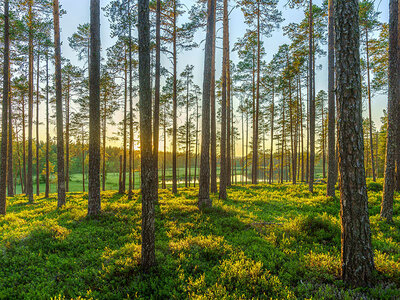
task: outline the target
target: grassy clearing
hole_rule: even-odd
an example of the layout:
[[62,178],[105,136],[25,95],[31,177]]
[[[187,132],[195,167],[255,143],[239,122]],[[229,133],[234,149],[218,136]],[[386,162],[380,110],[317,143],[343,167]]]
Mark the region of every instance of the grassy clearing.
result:
[[370,185],[369,203],[377,272],[375,287],[367,289],[347,289],[339,278],[340,241],[339,200],[324,197],[325,185],[317,186],[314,195],[309,194],[306,186],[276,185],[249,186],[233,186],[228,192],[229,200],[219,201],[217,195],[213,195],[213,208],[202,214],[196,207],[196,188],[180,189],[178,195],[174,196],[167,190],[161,190],[156,223],[157,234],[156,251],[158,265],[151,274],[141,274],[139,264],[140,246],[141,206],[138,192],[130,202],[126,196],[110,192],[103,193],[103,214],[97,219],[86,219],[87,194],[69,193],[66,208],[57,210],[55,194],[50,199],[36,198],[34,205],[28,205],[25,197],[10,198],[7,217],[0,217],[0,298],[63,299],[77,298],[86,299],[116,299],[127,298],[180,299],[184,298],[203,299],[244,299],[248,298],[301,299],[342,299],[365,298],[395,299],[400,297],[400,206],[397,195],[394,224],[389,225],[379,220],[380,186]]

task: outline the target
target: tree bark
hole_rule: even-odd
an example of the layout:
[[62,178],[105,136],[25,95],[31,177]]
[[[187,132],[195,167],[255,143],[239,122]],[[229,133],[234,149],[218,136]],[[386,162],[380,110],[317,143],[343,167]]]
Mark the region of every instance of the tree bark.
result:
[[89,187],[88,210],[88,215],[91,216],[98,215],[101,209],[100,186],[100,180],[99,176],[100,172],[100,0],[91,0],[90,5],[90,45],[91,49],[90,54],[89,79],[89,161]]
[[370,69],[369,48],[369,41],[368,30],[367,27],[365,31],[366,43],[366,53],[367,73],[367,78],[368,98],[369,118],[369,129],[370,145],[371,163],[373,179],[374,183],[376,181],[375,164],[374,153],[373,148],[373,144],[372,123],[372,113],[371,102],[372,102],[371,98],[371,94],[370,73]]
[[34,87],[33,71],[34,60],[33,53],[33,11],[32,13],[33,0],[29,0],[28,5],[28,18],[29,22],[28,27],[29,32],[28,45],[29,60],[28,89],[28,157],[27,184],[27,194],[29,201],[29,203],[33,203],[33,159],[32,146],[33,140],[32,136],[33,126],[33,91]]
[[[214,22],[213,27],[213,32],[214,38],[212,42],[212,54],[211,61],[212,67],[211,65],[212,70],[211,77],[210,93],[211,115],[211,139],[210,143],[211,159],[211,172],[210,193],[218,193],[217,182],[217,148],[216,125],[216,110],[215,87],[215,61],[216,43],[215,39],[216,33],[216,22]],[[215,4],[214,10],[216,10],[216,6]]]
[[[65,194],[66,190],[65,185],[64,161],[63,120],[62,95],[62,89],[61,66],[61,50],[59,16],[59,0],[53,0],[53,8],[54,30],[55,52],[55,71],[56,99],[56,105],[57,139],[57,160],[58,182],[58,200],[57,207],[60,208],[66,204]],[[29,173],[28,175],[28,181],[29,179]]]
[[67,85],[66,106],[66,112],[65,119],[66,117],[65,126],[65,151],[66,157],[65,162],[66,160],[65,167],[65,180],[66,192],[69,192],[69,182],[70,177],[69,173],[70,157],[70,152],[69,148],[70,140],[70,78],[68,74]]
[[398,65],[399,59],[399,51],[398,4],[398,0],[390,0],[389,7],[389,72],[388,77],[389,81],[388,94],[388,118],[386,148],[385,171],[383,193],[380,216],[390,222],[392,221],[393,213],[393,199],[395,187],[395,159],[396,147],[400,147],[396,142],[397,134],[396,127],[398,116],[399,106],[398,102],[399,92],[399,69]]
[[274,119],[275,109],[274,105],[275,91],[275,85],[273,81],[272,84],[272,94],[271,113],[271,134],[270,157],[269,176],[269,184],[272,184],[273,182],[273,165],[274,163],[273,158],[274,138]]
[[210,133],[210,90],[212,70],[212,44],[215,37],[214,33],[215,15],[215,10],[216,0],[208,0],[207,29],[205,50],[204,65],[203,93],[202,118],[201,154],[200,169],[199,187],[198,206],[200,210],[213,205],[209,195],[210,172],[209,159]]
[[10,45],[9,30],[9,0],[4,0],[4,50],[3,73],[3,90],[2,113],[2,128],[1,145],[0,176],[0,214],[5,215],[6,213],[6,193],[7,171],[7,136],[8,116],[9,86],[9,72],[10,54],[9,49]]
[[220,181],[219,198],[225,200],[227,199],[227,192],[226,190],[229,173],[227,173],[227,159],[226,154],[229,150],[226,145],[227,139],[227,71],[228,59],[227,55],[228,49],[228,38],[227,34],[228,26],[228,1],[224,0],[223,3],[224,6],[223,11],[223,55],[222,78],[222,92],[221,99],[222,97],[221,108],[221,128],[220,151]]
[[[12,113],[12,98],[13,97],[9,96],[8,103],[8,163],[7,168],[8,166],[7,183],[8,183],[7,192],[8,197],[14,197],[13,171],[13,129],[12,118],[13,120]],[[11,96],[11,88],[10,79],[11,77],[9,73],[8,80],[9,89],[9,93]],[[10,73],[10,66],[8,72]]]
[[50,145],[49,124],[49,62],[48,49],[46,52],[46,175],[45,198],[49,198],[50,188],[50,167],[49,158]]
[[335,187],[337,180],[337,169],[335,133],[335,125],[336,121],[335,108],[335,60],[334,29],[334,0],[329,0],[328,5],[328,169],[327,192],[327,196],[334,197],[335,195]]
[[309,191],[313,192],[314,177],[315,159],[315,108],[314,85],[314,54],[313,37],[314,33],[313,24],[313,5],[312,0],[310,0],[309,9],[309,93],[310,115],[310,155],[309,178]]
[[152,146],[152,106],[151,93],[152,93],[150,81],[151,74],[150,69],[150,33],[149,10],[149,4],[148,0],[138,0],[138,11],[139,59],[139,93],[140,115],[141,172],[142,216],[142,236],[141,263],[143,270],[148,271],[155,263],[155,217],[154,204],[157,200],[154,198],[156,187],[154,183],[155,178],[154,173],[154,158]]
[[343,282],[355,286],[365,286],[371,284],[374,266],[368,210],[368,202],[364,164],[364,148],[362,118],[362,109],[359,40],[359,4],[357,0],[337,0],[335,4],[335,20],[336,30],[335,35],[337,88],[338,112],[338,131],[339,159],[341,206],[341,238],[342,242],[341,253],[341,267]]
[[161,0],[157,0],[156,7],[156,51],[155,74],[155,89],[153,123],[153,149],[154,171],[155,183],[154,181],[155,186],[154,191],[157,200],[158,198],[158,191],[159,179],[158,172],[159,138],[159,128],[160,98],[160,89],[161,67]]
[[173,174],[172,191],[175,195],[177,192],[177,5],[176,0],[174,0],[173,4],[174,6],[173,11],[174,9],[173,18],[173,133],[173,151],[172,155],[173,155],[172,161],[173,165],[172,168],[173,168],[172,172]]
[[40,93],[40,89],[39,85],[40,81],[40,42],[38,46],[37,59],[37,80],[36,85],[37,83],[36,98],[36,193],[38,197],[40,194],[40,186],[39,169],[40,165],[39,150],[40,146],[39,135],[39,111]]

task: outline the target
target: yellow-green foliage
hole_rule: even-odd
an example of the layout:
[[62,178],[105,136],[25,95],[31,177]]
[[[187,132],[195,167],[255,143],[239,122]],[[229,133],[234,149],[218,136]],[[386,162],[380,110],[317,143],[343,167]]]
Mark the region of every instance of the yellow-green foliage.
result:
[[340,240],[339,199],[325,198],[325,185],[319,185],[312,196],[305,185],[283,185],[235,186],[228,190],[229,199],[223,202],[213,195],[213,208],[200,212],[196,205],[197,190],[193,188],[183,189],[175,196],[169,191],[161,189],[159,204],[156,208],[156,248],[157,266],[148,274],[142,273],[140,267],[141,235],[141,206],[139,192],[135,193],[132,201],[126,196],[111,192],[102,193],[102,214],[97,218],[86,218],[87,194],[77,193],[68,194],[66,207],[56,210],[56,194],[49,199],[37,197],[34,205],[29,205],[25,197],[8,198],[8,214],[0,219],[0,299],[132,299],[306,299],[364,299],[371,298],[394,299],[400,297],[400,206],[396,195],[394,224],[387,224],[379,219],[379,210],[381,191],[377,184],[369,184],[369,204],[376,270],[376,286],[362,290],[346,288],[340,279]]

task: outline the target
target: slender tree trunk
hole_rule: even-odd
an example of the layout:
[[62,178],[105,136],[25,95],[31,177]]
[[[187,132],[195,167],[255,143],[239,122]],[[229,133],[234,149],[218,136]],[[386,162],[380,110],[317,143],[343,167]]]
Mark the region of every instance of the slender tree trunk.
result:
[[323,178],[326,178],[326,157],[325,146],[326,142],[325,141],[326,137],[325,128],[324,108],[324,104],[322,99],[322,109],[321,113],[322,125],[322,152],[323,164],[322,162],[323,170]]
[[22,145],[23,151],[22,149],[23,155],[23,188],[24,186],[23,193],[25,193],[27,196],[27,189],[26,184],[27,186],[26,158],[26,132],[25,134],[26,127],[25,120],[26,122],[25,109],[25,98],[23,94],[22,96]]
[[246,169],[245,171],[246,175],[245,182],[247,186],[248,180],[248,156],[249,138],[249,113],[248,111],[249,107],[247,107],[246,110],[246,158],[245,162],[246,161],[245,165]]
[[3,73],[3,90],[2,113],[2,124],[1,147],[0,174],[0,214],[5,215],[6,213],[6,193],[7,171],[7,128],[8,116],[9,86],[9,70],[10,56],[9,49],[10,45],[9,30],[9,0],[4,0],[4,50]]
[[155,263],[155,214],[154,205],[156,201],[155,194],[157,189],[154,183],[155,179],[154,172],[154,158],[152,146],[152,106],[151,93],[152,93],[150,81],[151,74],[150,67],[150,33],[149,10],[149,0],[138,0],[138,24],[139,46],[139,93],[140,115],[141,174],[142,214],[142,236],[141,263],[143,270],[148,271]]
[[82,129],[82,146],[81,150],[82,154],[82,178],[83,192],[85,192],[85,156],[84,139],[84,133]]
[[336,117],[335,112],[335,62],[334,27],[334,0],[329,0],[328,5],[328,171],[327,192],[327,196],[334,197],[335,195],[335,187],[337,180],[337,170],[335,132]]
[[223,55],[222,78],[222,91],[221,114],[221,129],[220,152],[220,181],[219,198],[225,200],[227,197],[227,193],[226,189],[227,185],[227,179],[229,175],[227,172],[227,160],[226,153],[230,151],[226,148],[227,134],[227,71],[227,66],[229,63],[227,55],[228,49],[227,31],[228,29],[228,1],[224,0],[223,5],[224,5],[223,12]]
[[369,39],[368,30],[367,27],[365,31],[366,43],[366,53],[367,73],[367,78],[368,98],[369,118],[370,122],[369,123],[369,132],[370,144],[371,162],[373,179],[374,183],[376,181],[375,164],[373,146],[372,122],[372,114],[371,101],[372,103],[371,96],[371,91],[370,74],[370,70],[369,49]]
[[[188,173],[189,153],[189,74],[187,77],[187,86],[186,105],[186,142],[185,161],[185,186],[187,189],[188,185]],[[189,179],[189,183],[190,185],[190,181]]]
[[49,123],[49,62],[48,51],[46,51],[46,179],[45,194],[45,198],[49,198],[50,188],[50,167],[49,158],[50,144]]
[[123,130],[123,148],[122,177],[119,183],[119,193],[121,194],[125,193],[126,185],[126,168],[127,162],[126,164],[127,156],[127,98],[128,94],[127,63],[127,53],[126,48],[125,46],[124,61],[124,109]]
[[133,172],[134,164],[134,150],[133,146],[134,142],[133,123],[133,95],[132,84],[133,76],[132,71],[133,73],[132,62],[132,27],[131,20],[130,5],[130,1],[128,1],[128,6],[129,30],[128,28],[129,34],[128,50],[129,58],[129,117],[130,115],[129,124],[129,180],[128,199],[131,200],[132,198],[132,191],[134,188],[134,176]]
[[163,189],[166,189],[166,156],[167,150],[166,141],[167,137],[166,130],[166,110],[165,105],[164,103],[163,116],[163,121],[164,119],[163,126],[163,176],[162,183]]
[[40,92],[39,88],[40,78],[40,44],[38,45],[37,62],[37,68],[36,73],[37,71],[36,101],[36,193],[38,197],[40,194],[40,182],[39,173],[40,165],[39,150],[40,146],[39,135],[39,112]]
[[313,4],[312,0],[310,0],[309,11],[309,93],[310,115],[310,156],[309,179],[309,191],[313,192],[314,177],[315,159],[315,108],[314,85],[314,56],[313,37],[314,33],[313,24]]
[[198,205],[199,209],[212,206],[212,202],[209,195],[210,171],[209,158],[210,134],[210,98],[212,70],[212,45],[215,38],[214,32],[215,16],[215,10],[216,0],[208,0],[207,29],[205,50],[204,67],[203,92],[202,119],[201,154],[200,169],[199,188]]
[[[58,182],[58,200],[57,207],[60,208],[65,205],[66,201],[65,196],[66,189],[65,186],[64,161],[63,120],[62,95],[62,89],[61,66],[61,46],[60,37],[59,14],[59,4],[58,0],[53,0],[53,8],[54,30],[55,52],[55,76],[56,78],[55,82],[56,88],[56,110],[57,132],[57,160]],[[29,173],[28,175],[28,181],[29,179]]]
[[[230,126],[231,120],[230,116],[231,108],[231,87],[230,64],[230,55],[229,32],[229,16],[228,14],[226,29],[226,36],[227,44],[226,57],[227,55],[226,64],[226,82],[227,88],[226,86],[227,91],[226,98],[227,111],[226,128],[227,126],[226,133],[226,167],[227,187],[231,187],[231,146],[232,148],[231,141],[231,136],[234,136],[231,132]],[[228,1],[227,6],[230,5]]]
[[195,161],[194,178],[194,187],[196,187],[197,170],[198,156],[198,138],[199,120],[198,122],[199,116],[199,108],[197,96],[196,94],[196,134],[195,151]]
[[14,197],[13,171],[13,127],[12,118],[13,120],[12,113],[12,103],[10,77],[11,79],[11,77],[9,73],[8,80],[9,89],[8,108],[8,166],[7,183],[8,181],[7,193],[8,197]]
[[260,82],[261,78],[260,74],[261,62],[261,54],[260,31],[260,1],[257,1],[257,72],[256,95],[256,104],[255,111],[252,116],[255,116],[255,120],[253,123],[253,153],[252,176],[252,184],[258,184],[258,145],[259,131],[258,127],[259,117],[259,113],[260,91]]
[[66,143],[65,150],[66,157],[65,170],[66,192],[69,192],[69,185],[70,177],[69,173],[70,155],[69,145],[70,143],[70,78],[68,74],[67,85],[66,106],[66,116],[65,129],[66,127],[65,134]]
[[98,215],[101,209],[100,186],[100,180],[99,176],[100,172],[100,0],[91,0],[90,13],[90,45],[91,49],[90,53],[89,80],[89,160],[89,187],[88,210],[88,215],[91,216]]
[[271,134],[270,157],[269,176],[269,184],[272,184],[273,182],[273,167],[274,163],[273,159],[274,143],[274,122],[275,106],[274,102],[275,94],[275,85],[273,81],[272,86],[272,94],[271,113]]
[[399,76],[399,69],[398,65],[399,61],[399,47],[398,43],[399,39],[398,17],[398,0],[390,0],[389,7],[389,72],[388,77],[389,81],[388,96],[388,119],[386,147],[385,169],[383,193],[380,216],[390,222],[392,221],[393,213],[393,200],[395,185],[395,173],[396,147],[399,147],[396,141],[396,126],[398,117],[399,106],[398,102],[399,92],[399,84],[398,80]]
[[159,178],[158,174],[159,136],[159,129],[160,97],[160,89],[161,67],[161,0],[157,0],[156,3],[156,51],[155,74],[155,95],[154,99],[153,130],[153,149],[154,171],[153,169],[155,180],[155,185],[154,192],[157,200],[158,198],[158,192]]
[[104,98],[104,102],[103,100],[104,106],[103,126],[102,147],[103,148],[102,155],[102,190],[105,191],[106,184],[105,179],[106,181],[106,137],[107,117],[107,98],[106,94],[108,93],[105,93]]
[[281,184],[282,184],[284,180],[284,176],[285,154],[285,116],[285,95],[283,95],[282,104],[282,145],[281,164]]
[[302,95],[302,91],[300,75],[299,74],[298,83],[299,95],[300,115],[300,123],[301,143],[301,182],[304,182],[304,176],[305,172],[304,167],[304,145],[303,126],[303,108]]
[[341,268],[343,281],[354,286],[365,286],[371,284],[374,268],[373,254],[368,209],[368,201],[365,177],[364,160],[364,151],[362,119],[362,110],[359,41],[359,2],[355,0],[337,0],[335,4],[335,22],[336,26],[335,43],[337,57],[336,63],[338,109],[338,133],[340,178],[342,246],[341,253]]
[[[212,193],[218,193],[217,184],[217,148],[216,125],[216,110],[215,87],[215,59],[216,43],[215,39],[216,33],[216,24],[214,21],[213,28],[213,35],[214,37],[212,43],[211,72],[211,84],[210,89],[211,89],[210,93],[211,117],[211,139],[210,143],[211,159],[211,171],[210,176],[211,174],[210,191]],[[215,4],[214,11],[217,8]],[[215,11],[214,14],[217,12]]]
[[175,195],[177,192],[177,22],[177,5],[176,0],[174,0],[173,7],[174,12],[173,17],[173,133],[173,160],[172,158],[173,166],[173,180],[172,191]]
[[33,67],[34,63],[33,50],[33,11],[33,0],[29,0],[28,5],[28,15],[29,25],[28,23],[29,35],[28,49],[29,55],[29,68],[28,91],[28,155],[27,188],[27,192],[29,203],[33,203],[33,159],[32,146],[33,140],[32,136],[33,126],[33,101],[34,91]]

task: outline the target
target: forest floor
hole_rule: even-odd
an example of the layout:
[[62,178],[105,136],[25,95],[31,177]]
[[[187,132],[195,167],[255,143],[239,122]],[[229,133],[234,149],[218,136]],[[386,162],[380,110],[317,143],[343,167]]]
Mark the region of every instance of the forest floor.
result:
[[369,183],[369,208],[376,268],[375,286],[365,289],[348,289],[339,278],[340,258],[340,241],[339,200],[325,197],[325,185],[317,185],[313,196],[308,191],[306,185],[291,186],[287,185],[235,186],[228,190],[229,200],[221,201],[213,194],[213,208],[202,213],[196,208],[196,188],[183,189],[175,196],[168,190],[161,190],[159,205],[156,209],[156,256],[158,264],[150,274],[143,274],[140,270],[141,205],[138,190],[134,195],[133,200],[129,201],[126,196],[111,191],[102,193],[102,215],[97,218],[87,218],[87,194],[77,193],[68,194],[66,207],[56,210],[55,193],[50,199],[35,198],[35,204],[28,204],[25,197],[9,198],[7,215],[0,218],[0,299],[28,299],[127,299],[131,298],[158,299],[244,299],[249,298],[300,299],[400,299],[400,195],[396,194],[394,223],[389,225],[379,219],[381,192],[381,184]]

